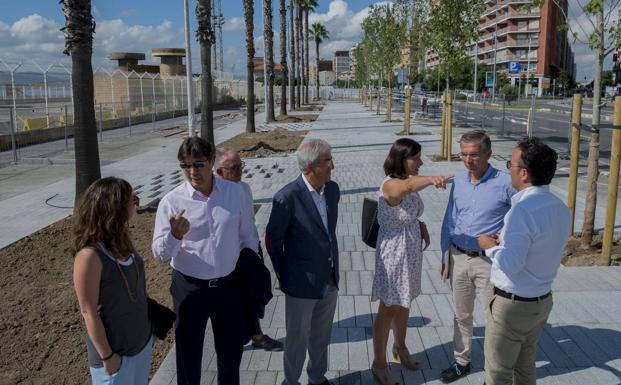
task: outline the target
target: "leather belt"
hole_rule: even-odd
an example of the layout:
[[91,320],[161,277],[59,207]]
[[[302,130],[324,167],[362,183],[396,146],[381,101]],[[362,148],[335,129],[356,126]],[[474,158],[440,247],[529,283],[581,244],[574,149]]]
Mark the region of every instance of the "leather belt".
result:
[[471,250],[467,250],[460,247],[453,243],[452,246],[457,250],[471,257],[481,257],[485,256],[485,255],[484,251],[480,250],[480,251]]
[[548,293],[538,297],[529,297],[531,298],[521,297],[511,293],[506,292],[496,287],[494,287],[494,294],[504,298],[520,301],[527,302],[534,302],[545,299],[551,295],[551,292],[548,292]]

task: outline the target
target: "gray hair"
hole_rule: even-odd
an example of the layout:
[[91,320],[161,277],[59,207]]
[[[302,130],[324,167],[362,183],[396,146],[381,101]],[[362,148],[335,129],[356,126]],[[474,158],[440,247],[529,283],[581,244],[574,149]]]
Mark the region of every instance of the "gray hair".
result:
[[474,130],[465,133],[462,135],[459,141],[460,144],[464,143],[471,144],[479,144],[479,150],[484,153],[491,151],[491,141],[489,137],[485,131],[481,130]]
[[215,155],[214,168],[217,169],[224,166],[224,162],[227,155],[230,154],[236,154],[236,151],[228,149],[222,148],[217,148],[215,152]]
[[320,139],[310,139],[300,143],[302,144],[298,147],[297,154],[298,165],[301,172],[306,172],[308,168],[316,163],[319,159],[322,153],[330,152],[331,148],[329,144],[324,140]]

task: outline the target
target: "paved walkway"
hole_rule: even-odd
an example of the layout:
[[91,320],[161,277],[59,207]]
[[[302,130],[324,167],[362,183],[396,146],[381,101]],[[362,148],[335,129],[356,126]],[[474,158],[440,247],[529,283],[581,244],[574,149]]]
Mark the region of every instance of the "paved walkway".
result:
[[[342,270],[338,306],[334,319],[328,376],[339,384],[373,384],[369,369],[372,360],[371,329],[378,302],[369,302],[374,265],[374,251],[363,244],[360,238],[360,221],[361,203],[365,196],[374,196],[383,177],[382,165],[388,149],[401,129],[401,123],[388,124],[358,103],[329,103],[315,123],[286,124],[288,129],[312,129],[307,136],[325,139],[332,144],[336,168],[332,176],[340,184],[342,193],[337,230]],[[540,340],[537,364],[540,384],[621,384],[621,291],[620,268],[562,268],[554,286],[555,307]],[[422,363],[422,370],[415,372],[404,370],[396,363],[392,371],[407,384],[437,384],[439,372],[452,362],[452,303],[449,286],[439,280],[439,230],[449,192],[426,189],[421,194],[426,206],[424,217],[431,232],[432,244],[424,254],[423,293],[412,304],[408,335],[409,348]],[[28,179],[28,173],[19,187],[4,180],[0,189],[0,222],[10,225],[0,227],[0,248],[70,214],[73,201],[74,178],[60,172],[55,176],[48,177],[49,185]],[[143,143],[139,154],[104,165],[101,174],[125,177],[139,192],[143,203],[158,198],[183,180],[176,166],[176,154],[180,136],[151,138]],[[262,237],[269,215],[271,198],[278,189],[298,175],[294,155],[267,158],[247,159],[244,180],[252,186],[256,203],[263,204],[257,215],[257,226]],[[279,384],[282,380],[282,353],[271,353],[246,347],[243,357],[241,371],[244,384]],[[423,174],[451,174],[463,169],[461,162],[431,162],[427,156],[437,153],[439,146],[438,130],[436,124],[414,124],[413,137],[423,145]],[[262,325],[266,332],[278,338],[284,338],[284,296],[276,289],[275,297],[268,306]],[[482,384],[483,312],[477,303],[473,365],[474,373],[456,384]],[[215,384],[216,369],[212,336],[210,328],[205,337],[203,384]],[[174,348],[168,355],[153,379],[151,385],[175,384]],[[493,163],[500,168],[511,153],[514,141],[494,137],[494,154]],[[216,129],[216,143],[221,142],[243,131],[246,123],[242,120]],[[567,181],[563,176],[553,182],[552,190],[564,200]],[[595,227],[603,227],[603,204],[601,200]],[[582,209],[577,209],[577,227],[582,221]],[[127,151],[133,151],[134,143],[122,143]],[[255,121],[263,122],[263,114],[258,114]],[[33,186],[24,192],[22,183]],[[50,167],[42,172],[55,173]]]
[[[401,123],[387,124],[357,103],[329,103],[313,125],[308,136],[326,139],[332,145],[335,164],[333,179],[339,183],[342,192],[337,230],[340,253],[341,278],[338,305],[334,320],[329,356],[329,378],[339,384],[373,384],[369,368],[372,361],[371,327],[378,303],[369,301],[374,267],[374,251],[363,244],[360,238],[360,222],[361,202],[365,196],[374,196],[383,177],[382,165],[389,147],[397,137],[395,133],[401,130]],[[537,354],[539,384],[621,384],[621,291],[620,268],[602,268],[594,267],[562,268],[554,286],[554,309],[542,334]],[[440,371],[452,363],[452,301],[448,285],[439,279],[439,230],[449,192],[428,188],[421,193],[426,208],[423,217],[431,232],[432,244],[424,256],[422,294],[412,304],[408,335],[408,346],[422,364],[422,369],[416,372],[403,369],[397,363],[392,366],[394,374],[405,384],[437,384]],[[252,186],[256,203],[263,204],[257,215],[257,226],[262,237],[269,216],[271,197],[282,186],[298,175],[294,156],[247,159],[244,180]],[[247,346],[242,359],[241,374],[243,384],[280,384],[283,378],[282,352],[272,353],[253,349]],[[431,162],[428,157],[440,148],[436,127],[415,124],[413,138],[422,144],[425,164],[420,174],[452,174],[463,169],[461,162]],[[475,314],[475,335],[473,359],[473,373],[455,384],[483,384],[483,312],[478,302]],[[268,306],[262,324],[264,332],[282,339],[285,335],[284,296],[276,289],[275,296]],[[205,336],[203,384],[215,384],[216,366],[212,333],[210,327]],[[174,347],[152,380],[151,385],[175,384]],[[496,156],[492,161],[499,168],[509,156],[514,143],[493,142]],[[551,189],[564,199],[563,187],[567,183],[561,181]],[[290,129],[306,129],[309,125],[291,124]]]

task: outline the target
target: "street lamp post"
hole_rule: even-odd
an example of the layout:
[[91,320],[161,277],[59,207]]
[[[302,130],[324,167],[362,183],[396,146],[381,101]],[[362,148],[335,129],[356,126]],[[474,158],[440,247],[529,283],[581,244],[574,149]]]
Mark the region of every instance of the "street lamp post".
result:
[[196,136],[196,132],[194,130],[194,102],[192,82],[192,75],[190,39],[189,17],[188,4],[188,0],[183,0],[184,12],[185,45],[186,55],[186,72],[187,94],[188,127],[188,132],[190,136]]
[[492,97],[492,101],[494,104],[495,100],[496,87],[497,79],[496,73],[497,55],[497,36],[498,24],[496,24],[494,34],[493,32],[494,46],[494,53],[493,74],[493,78]]
[[264,79],[263,83],[264,93],[264,101],[265,119],[265,123],[268,124],[267,104],[268,92],[267,88],[268,86],[268,82],[267,73],[268,75],[267,66],[267,60],[266,45],[265,32],[266,24],[265,26],[266,15],[265,0],[262,1],[263,17],[264,30],[263,43],[263,50],[264,54],[263,61],[263,67]]

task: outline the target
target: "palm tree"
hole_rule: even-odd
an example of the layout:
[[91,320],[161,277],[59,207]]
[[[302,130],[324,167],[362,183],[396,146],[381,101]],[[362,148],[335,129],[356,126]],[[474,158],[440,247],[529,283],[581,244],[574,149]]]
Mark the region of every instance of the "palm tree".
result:
[[313,24],[310,31],[310,35],[315,42],[316,46],[316,83],[317,99],[319,99],[319,61],[320,63],[319,46],[324,40],[329,38],[329,34],[327,30],[323,24],[317,22]]
[[214,137],[213,116],[212,102],[213,80],[211,69],[211,51],[214,40],[214,31],[211,24],[211,0],[197,0],[195,12],[198,24],[196,35],[197,40],[200,44],[201,68],[201,136],[211,143],[215,145]]
[[253,61],[255,53],[253,32],[254,28],[253,20],[254,14],[254,0],[243,0],[244,15],[246,30],[247,65],[247,109],[246,132],[251,133],[255,132],[254,105],[254,63]]
[[91,0],[61,0],[62,8],[65,19],[65,25],[61,30],[65,36],[65,48],[63,53],[71,56],[72,66],[71,76],[72,80],[74,126],[75,168],[76,175],[75,198],[76,202],[89,185],[101,177],[100,162],[98,148],[96,123],[94,105],[94,88],[92,64],[92,51],[93,35],[95,31],[95,22],[92,16]]
[[279,9],[280,13],[280,44],[281,66],[281,90],[280,113],[282,116],[287,115],[286,104],[287,106],[287,95],[286,91],[287,83],[288,70],[287,65],[287,37],[286,39],[287,32],[286,9],[285,0],[280,0],[280,5]]
[[304,23],[304,31],[305,53],[305,70],[304,75],[305,79],[304,83],[305,87],[305,97],[304,99],[307,104],[309,103],[309,69],[310,65],[309,58],[309,13],[315,10],[319,5],[317,0],[304,0],[304,16],[305,20]]
[[275,122],[274,107],[274,71],[273,48],[272,10],[272,0],[263,0],[264,24],[264,38],[266,43],[264,63],[267,67],[267,79],[264,79],[264,87],[267,87],[267,100],[265,101],[266,109],[266,118],[267,122]]
[[296,14],[296,56],[297,72],[296,70],[297,77],[296,100],[296,107],[300,109],[301,103],[301,89],[303,80],[302,69],[302,60],[303,56],[301,50],[303,49],[302,40],[302,24],[301,26],[302,18],[302,0],[296,0],[296,7],[297,5]]
[[296,59],[295,30],[294,24],[295,4],[295,0],[290,0],[289,6],[290,16],[290,44],[291,66],[291,70],[289,76],[289,98],[290,110],[294,110],[295,106],[295,95],[296,75]]

